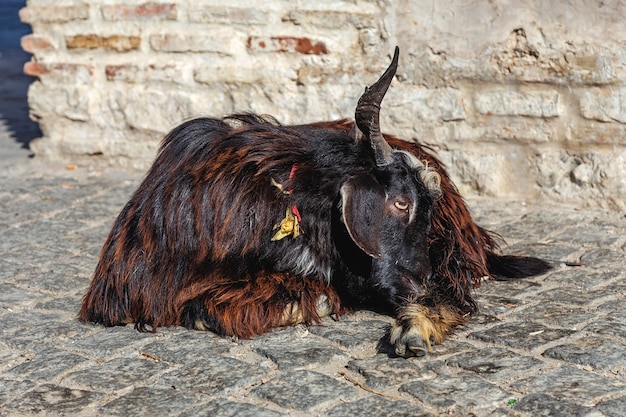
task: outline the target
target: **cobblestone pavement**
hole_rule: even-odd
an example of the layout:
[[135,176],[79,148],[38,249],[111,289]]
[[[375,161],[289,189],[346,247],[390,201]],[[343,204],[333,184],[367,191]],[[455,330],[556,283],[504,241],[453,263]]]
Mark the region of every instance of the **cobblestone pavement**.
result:
[[365,310],[309,328],[298,327],[279,330],[250,341],[234,341],[208,333],[175,328],[161,329],[156,333],[137,333],[131,326],[107,328],[79,323],[75,317],[109,227],[141,177],[138,173],[47,165],[29,157],[22,143],[33,137],[35,128],[26,121],[19,73],[10,73],[0,60],[0,94],[0,334],[0,416],[42,415],[93,416],[163,415],[184,416],[438,416],[626,416],[626,261],[626,213],[540,203],[529,204],[480,198],[468,200],[480,224],[502,234],[510,243],[505,252],[541,256],[553,262],[556,268],[544,276],[511,282],[488,282],[477,292],[482,312],[428,357],[405,359],[391,357],[384,337],[392,319]]
[[391,318],[364,311],[324,322],[324,326],[287,328],[249,341],[234,341],[208,333],[175,328],[161,329],[156,333],[139,333],[131,326],[111,328],[81,324],[74,318],[110,225],[140,179],[140,174],[45,166],[24,156],[10,159],[21,169],[3,168],[0,177],[0,415],[125,415],[234,416],[322,415],[337,416],[426,415],[621,416],[626,415],[626,278],[624,257],[626,246],[626,220],[623,213],[550,205],[530,205],[500,200],[470,199],[479,223],[509,238],[507,252],[543,256],[555,263],[555,270],[541,277],[510,282],[488,282],[478,292],[482,313],[427,357],[408,359],[390,357],[384,340]]

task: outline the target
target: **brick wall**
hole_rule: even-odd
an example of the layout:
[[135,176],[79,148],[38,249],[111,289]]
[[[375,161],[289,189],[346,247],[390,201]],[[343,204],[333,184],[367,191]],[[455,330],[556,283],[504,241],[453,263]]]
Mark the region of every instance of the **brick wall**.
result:
[[28,92],[32,115],[40,124],[44,137],[30,145],[39,157],[82,164],[115,164],[144,169],[151,161],[161,136],[183,119],[203,115],[221,116],[234,112],[251,111],[273,115],[285,123],[352,117],[358,95],[388,64],[394,44],[401,47],[400,71],[383,104],[383,130],[435,146],[463,192],[529,198],[541,195],[626,209],[626,52],[624,47],[626,7],[615,1],[597,2],[524,0],[503,6],[491,1],[414,0],[400,1],[321,0],[314,2],[232,0],[228,2],[213,0],[150,2],[127,0],[29,0],[19,17],[33,27],[33,33],[22,38],[23,48],[34,55],[23,71],[37,78]]

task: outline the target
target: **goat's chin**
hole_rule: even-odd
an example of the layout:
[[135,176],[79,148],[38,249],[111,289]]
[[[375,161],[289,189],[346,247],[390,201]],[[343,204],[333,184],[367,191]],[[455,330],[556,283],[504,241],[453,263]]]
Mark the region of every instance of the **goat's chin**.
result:
[[422,279],[417,279],[412,275],[400,274],[400,281],[402,288],[402,293],[406,297],[403,303],[409,303],[414,302],[426,294],[425,287],[422,283],[427,281],[429,277],[425,277]]

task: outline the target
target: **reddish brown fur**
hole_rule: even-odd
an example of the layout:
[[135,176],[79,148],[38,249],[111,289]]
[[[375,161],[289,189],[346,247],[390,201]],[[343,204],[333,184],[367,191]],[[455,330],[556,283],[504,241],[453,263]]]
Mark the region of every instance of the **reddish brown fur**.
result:
[[174,303],[177,308],[176,316],[178,317],[177,325],[186,325],[183,321],[185,303],[200,297],[209,314],[218,318],[223,334],[245,338],[268,332],[271,328],[283,325],[285,309],[293,302],[297,302],[305,324],[319,324],[320,320],[316,307],[320,296],[326,296],[335,314],[345,313],[345,308],[341,305],[339,297],[332,287],[318,280],[303,279],[287,274],[278,274],[274,273],[255,277],[255,280],[244,280],[240,283],[233,283],[231,278],[210,277],[189,287],[178,293]]

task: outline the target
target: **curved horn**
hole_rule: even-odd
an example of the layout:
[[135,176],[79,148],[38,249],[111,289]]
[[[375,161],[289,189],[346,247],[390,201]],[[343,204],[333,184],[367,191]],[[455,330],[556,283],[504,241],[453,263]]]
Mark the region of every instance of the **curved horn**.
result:
[[358,128],[369,140],[374,152],[377,165],[382,166],[389,164],[392,159],[392,148],[385,140],[380,130],[379,116],[381,103],[385,94],[389,87],[397,69],[399,54],[399,48],[396,46],[391,64],[379,79],[379,80],[370,87],[366,87],[364,92],[358,102],[355,113],[355,121]]

